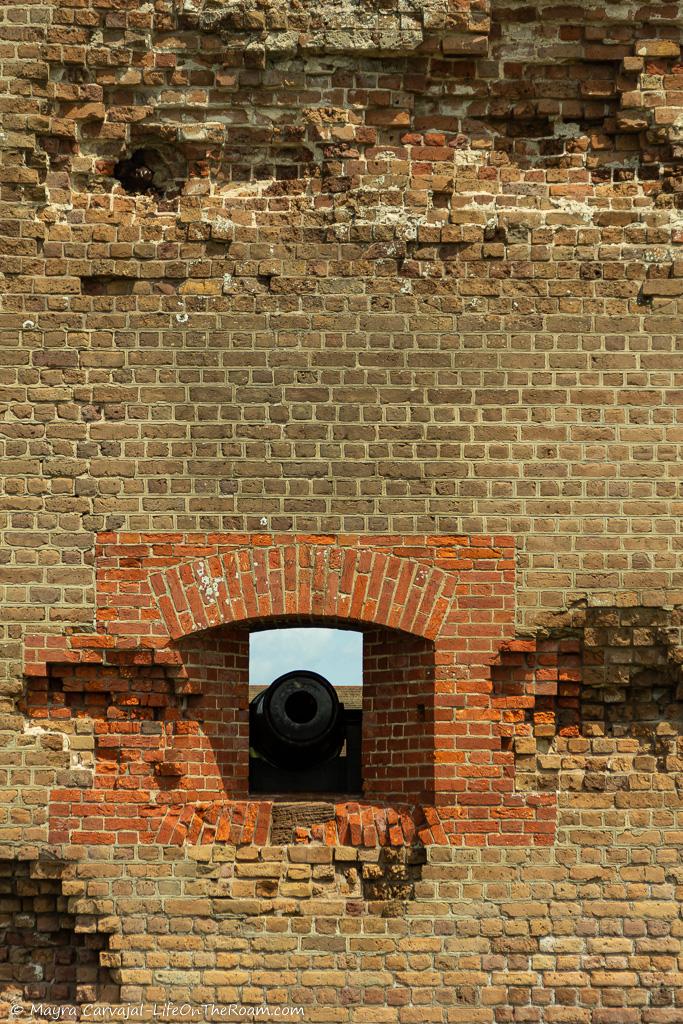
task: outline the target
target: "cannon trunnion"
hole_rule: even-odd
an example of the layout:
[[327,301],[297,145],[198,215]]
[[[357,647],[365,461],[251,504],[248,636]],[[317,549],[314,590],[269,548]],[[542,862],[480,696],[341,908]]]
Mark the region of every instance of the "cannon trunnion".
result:
[[250,791],[255,792],[358,792],[361,788],[360,757],[361,711],[344,708],[334,688],[323,676],[311,671],[301,670],[283,674],[250,702]]

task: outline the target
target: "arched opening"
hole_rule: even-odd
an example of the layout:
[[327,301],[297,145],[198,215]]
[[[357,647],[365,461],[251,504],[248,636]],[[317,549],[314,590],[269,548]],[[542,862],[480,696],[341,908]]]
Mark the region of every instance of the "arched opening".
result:
[[[208,798],[224,797],[242,799],[252,795],[273,800],[336,798],[360,798],[383,802],[428,801],[435,789],[434,734],[435,649],[432,640],[391,628],[358,621],[282,615],[215,627],[185,638],[179,644],[187,680],[182,684],[186,694],[183,728],[191,735],[180,737],[179,747],[187,746],[188,769],[183,786]],[[322,667],[334,681],[322,677],[343,707],[344,728],[342,743],[325,745],[318,760],[298,756],[292,736],[310,738],[309,729],[321,711],[320,689],[301,676],[285,691],[272,717],[288,727],[281,747],[276,736],[254,742],[254,702],[262,701],[273,680],[305,670],[317,675]],[[324,631],[348,634],[339,641],[354,646],[358,656],[341,668],[333,645],[323,658],[323,646],[314,642],[315,634]],[[343,685],[338,679],[350,679],[363,685]],[[309,658],[303,637],[311,635]],[[260,644],[270,654],[258,654]]]

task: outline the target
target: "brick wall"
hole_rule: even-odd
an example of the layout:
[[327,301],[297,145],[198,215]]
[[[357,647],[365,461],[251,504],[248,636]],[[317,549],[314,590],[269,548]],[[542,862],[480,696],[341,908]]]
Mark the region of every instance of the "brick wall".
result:
[[[159,999],[304,1005],[307,1020],[555,1024],[674,1024],[681,1015],[681,823],[680,318],[683,289],[681,9],[677,3],[517,4],[487,0],[292,3],[287,0],[159,0],[154,5],[9,2],[0,12],[0,456],[0,834],[3,838],[0,956],[1,995],[105,1002]],[[366,657],[366,791],[362,800],[297,802],[250,799],[246,771],[246,635],[254,622],[356,620],[363,610]],[[305,585],[287,551],[342,551]],[[516,580],[487,579],[486,553],[515,543]],[[367,577],[366,559],[375,566],[371,607],[352,582]],[[389,691],[387,662],[400,663],[401,690]],[[484,591],[457,589],[478,574]]]
[[[100,935],[98,976],[89,953],[67,1004],[150,1005],[163,998],[197,1007],[236,1001],[246,1007],[301,1004],[308,1020],[362,1019],[376,1011],[386,1020],[572,1020],[674,1022],[682,994],[675,965],[681,941],[679,792],[683,757],[678,613],[634,605],[574,609],[571,623],[536,641],[514,637],[514,571],[509,538],[107,534],[98,541],[98,630],[27,637],[26,765],[39,765],[44,795],[28,792],[16,809],[36,805],[33,827],[6,832],[21,872],[38,877],[46,862],[77,928]],[[365,793],[360,797],[250,797],[246,789],[247,643],[250,628],[311,621],[350,624],[365,631]],[[7,919],[6,998],[53,991],[51,972],[27,982],[26,949],[43,949],[54,928],[47,918],[29,944]],[[53,753],[35,758],[36,740]]]
[[[679,18],[676,4],[577,5],[570,10],[548,2],[518,9],[502,4],[387,4],[377,25],[374,5],[325,5],[315,25],[288,4],[210,5],[137,5],[8,5],[4,10],[3,265],[3,432],[7,494],[2,525],[6,673],[17,672],[22,628],[91,622],[95,530],[259,530],[262,516],[272,531],[508,533],[520,540],[520,623],[545,622],[588,594],[627,591],[660,603],[679,598],[678,462],[681,400],[677,313],[681,283]],[[159,182],[147,194],[128,191],[113,174],[117,164],[142,148]]]

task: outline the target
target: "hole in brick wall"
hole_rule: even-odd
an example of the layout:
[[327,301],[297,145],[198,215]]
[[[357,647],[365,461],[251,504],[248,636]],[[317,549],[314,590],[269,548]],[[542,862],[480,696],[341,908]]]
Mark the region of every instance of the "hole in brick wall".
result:
[[126,192],[130,194],[147,195],[159,197],[172,195],[180,190],[187,176],[187,163],[179,154],[168,147],[163,148],[141,147],[135,149],[129,156],[125,156],[118,160],[113,169],[113,177],[119,181]]
[[[334,631],[284,628],[274,631],[264,624],[262,629],[252,629],[250,637],[251,657],[250,772],[249,786],[251,793],[290,794],[352,794],[380,800],[428,799],[434,788],[434,752],[435,734],[434,703],[435,670],[434,645],[430,640],[389,628],[364,625],[360,634],[349,630]],[[333,745],[323,749],[331,758],[321,757],[319,762],[287,772],[269,756],[255,756],[254,731],[261,727],[257,716],[265,711],[252,708],[254,700],[259,704],[268,682],[284,668],[305,668],[327,675],[344,707],[345,743],[337,757]],[[330,709],[325,697],[301,679],[293,689],[310,692],[320,702],[315,714]],[[317,652],[312,642],[307,645],[304,638],[326,635],[341,637],[342,648],[336,651],[320,638]],[[261,644],[279,653],[268,661],[254,656]],[[289,640],[288,661],[277,645]],[[360,661],[362,635],[362,688],[356,685],[361,680]],[[282,671],[285,681],[277,685],[293,685]],[[349,655],[354,645],[356,652],[352,660]],[[300,729],[305,731],[309,725],[301,722]],[[297,698],[301,709],[305,699]]]
[[452,201],[452,193],[448,191],[434,191],[432,194],[432,201],[434,209],[449,209]]
[[67,909],[67,898],[62,895],[59,864],[42,865],[36,862],[0,860],[0,1004],[5,1000],[18,1003],[38,1000],[64,1007],[64,1016],[74,1020],[79,1015],[78,1004],[99,1000],[115,1003],[119,1001],[119,988],[113,981],[108,970],[100,965],[100,953],[108,949],[108,936],[100,931],[77,931],[78,921]]
[[357,793],[361,790],[362,668],[362,634],[355,631],[310,627],[292,627],[255,631],[250,638],[250,792],[315,793]]
[[139,149],[133,152],[130,157],[125,158],[117,162],[114,169],[114,176],[122,185],[125,191],[132,194],[153,194],[159,192],[159,187],[155,185],[154,178],[155,173],[151,163],[152,151]]
[[137,281],[133,278],[119,276],[97,275],[81,277],[81,288],[82,294],[89,295],[132,295]]

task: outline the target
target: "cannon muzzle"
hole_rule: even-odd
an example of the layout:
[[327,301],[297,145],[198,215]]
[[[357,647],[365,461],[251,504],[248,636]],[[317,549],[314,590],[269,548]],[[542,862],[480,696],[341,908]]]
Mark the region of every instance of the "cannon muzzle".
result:
[[322,676],[314,672],[302,670],[289,672],[277,678],[270,686],[255,697],[250,704],[250,744],[260,757],[276,767],[286,770],[298,770],[314,768],[329,761],[340,753],[345,739],[345,724],[343,708],[332,685]]

